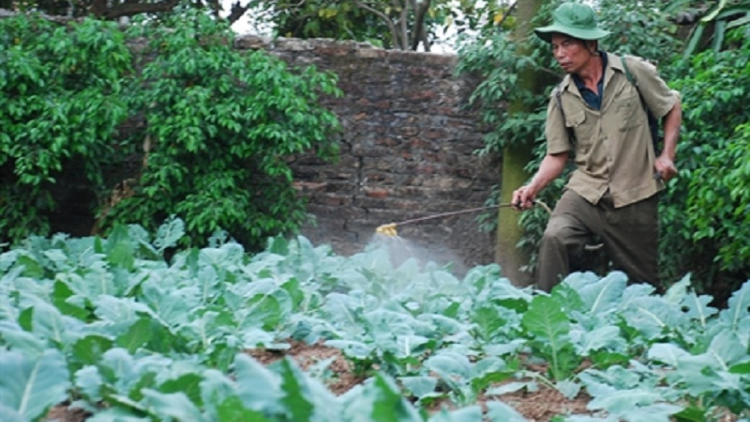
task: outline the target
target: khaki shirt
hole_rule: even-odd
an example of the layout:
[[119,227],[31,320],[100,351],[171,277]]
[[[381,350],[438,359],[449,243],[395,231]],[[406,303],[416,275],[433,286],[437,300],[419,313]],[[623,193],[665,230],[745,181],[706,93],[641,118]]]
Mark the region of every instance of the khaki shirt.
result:
[[[655,156],[644,101],[657,119],[661,119],[672,109],[679,97],[679,92],[670,89],[658,75],[655,67],[642,59],[632,56],[626,56],[628,67],[639,88],[635,87],[626,76],[619,56],[608,53],[608,61],[605,71],[601,109],[597,111],[589,108],[569,74],[560,85],[564,119],[553,93],[548,106],[546,125],[547,154],[557,154],[570,151],[574,152],[576,168],[566,186],[593,204],[597,204],[606,191],[610,191],[615,207],[619,208],[653,196],[664,187],[660,179],[655,178]],[[570,140],[566,126],[572,129],[575,134],[575,144]]]

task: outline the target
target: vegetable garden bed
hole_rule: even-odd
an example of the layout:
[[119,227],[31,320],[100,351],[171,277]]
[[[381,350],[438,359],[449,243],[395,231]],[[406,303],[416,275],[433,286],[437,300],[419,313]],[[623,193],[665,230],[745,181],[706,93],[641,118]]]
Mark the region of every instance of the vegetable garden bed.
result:
[[168,262],[163,257],[183,235],[182,221],[172,219],[153,239],[139,226],[117,228],[109,238],[32,238],[0,256],[0,420],[11,422],[60,418],[64,421],[384,421],[505,421],[632,421],[750,421],[750,281],[734,293],[725,310],[708,307],[711,298],[693,293],[687,277],[659,296],[646,285],[628,285],[620,272],[601,278],[588,274],[574,274],[550,295],[513,287],[494,265],[472,269],[460,281],[446,267],[409,261],[393,269],[387,251],[375,245],[351,257],[335,256],[327,246],[315,247],[305,239],[272,239],[264,252],[250,256],[237,244],[215,237],[210,248],[177,250]]

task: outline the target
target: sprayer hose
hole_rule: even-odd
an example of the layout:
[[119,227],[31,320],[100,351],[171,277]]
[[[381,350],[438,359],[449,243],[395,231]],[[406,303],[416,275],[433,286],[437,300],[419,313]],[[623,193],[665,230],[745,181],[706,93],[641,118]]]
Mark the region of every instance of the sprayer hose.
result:
[[[478,212],[486,210],[494,209],[513,206],[512,202],[480,207],[467,209],[443,213],[412,219],[406,220],[396,223],[391,223],[397,226],[416,223],[418,222],[457,215]],[[549,214],[553,213],[551,209],[548,205],[541,201],[535,200],[534,204],[543,207]]]
[[[377,232],[380,233],[390,235],[397,235],[396,226],[415,223],[423,221],[441,218],[493,209],[512,206],[515,204],[509,203],[501,203],[499,204],[474,208],[438,214],[412,219],[406,220],[396,223],[391,223],[378,227]],[[546,210],[548,214],[552,215],[552,210],[545,202],[536,199],[533,204],[540,206]],[[600,243],[595,245],[585,245],[584,248],[587,251],[595,251],[601,249],[604,245]]]

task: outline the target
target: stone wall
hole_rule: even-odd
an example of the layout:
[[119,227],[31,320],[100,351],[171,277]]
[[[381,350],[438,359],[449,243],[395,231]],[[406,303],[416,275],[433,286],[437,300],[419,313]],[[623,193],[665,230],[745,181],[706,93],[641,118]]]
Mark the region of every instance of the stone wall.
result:
[[[293,163],[296,185],[309,200],[308,210],[315,216],[316,224],[305,226],[301,232],[315,244],[330,244],[335,252],[347,255],[361,251],[374,237],[376,228],[383,224],[483,206],[500,174],[499,161],[479,157],[473,152],[482,146],[483,133],[476,115],[466,104],[475,84],[470,78],[455,76],[456,56],[377,49],[366,44],[325,40],[276,39],[272,41],[255,37],[242,37],[236,40],[236,48],[245,50],[264,49],[293,66],[315,65],[318,69],[331,71],[339,75],[339,86],[345,94],[340,98],[327,98],[323,104],[338,116],[344,128],[340,141],[341,157],[336,164],[323,163],[313,157],[298,157]],[[397,226],[400,238],[386,240],[400,247],[398,259],[414,255],[443,263],[452,260],[457,270],[494,261],[494,235],[481,231],[476,219],[479,213],[471,213]]]

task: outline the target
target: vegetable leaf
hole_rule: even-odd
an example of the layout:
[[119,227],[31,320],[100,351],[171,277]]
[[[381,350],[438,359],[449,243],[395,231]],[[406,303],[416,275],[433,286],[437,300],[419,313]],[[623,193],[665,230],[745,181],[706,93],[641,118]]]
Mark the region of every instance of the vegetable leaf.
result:
[[22,353],[13,351],[0,352],[0,371],[3,375],[0,379],[0,402],[28,420],[35,420],[45,414],[50,407],[66,399],[67,391],[70,386],[69,374],[65,360],[61,353],[55,350],[47,350],[40,356],[30,359]]

